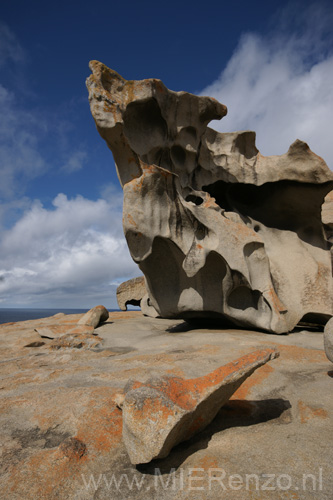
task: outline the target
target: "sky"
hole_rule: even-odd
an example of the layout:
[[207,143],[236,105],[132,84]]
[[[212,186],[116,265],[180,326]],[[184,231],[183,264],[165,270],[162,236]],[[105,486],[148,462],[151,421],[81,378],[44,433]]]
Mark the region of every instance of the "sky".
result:
[[39,308],[90,308],[98,304],[117,309],[116,288],[123,281],[142,274],[129,255],[122,228],[122,194],[111,153],[97,131],[90,112],[85,80],[91,74],[87,64],[93,59],[101,61],[128,79],[160,78],[169,89],[215,97],[228,107],[228,115],[220,122],[213,121],[210,126],[220,131],[256,130],[257,146],[263,155],[284,154],[295,139],[302,139],[333,168],[332,117],[333,113],[333,4],[328,1],[248,1],[228,2],[210,0],[174,1],[169,2],[96,0],[92,3],[74,0],[48,2],[36,0],[2,0],[0,11],[0,307]]

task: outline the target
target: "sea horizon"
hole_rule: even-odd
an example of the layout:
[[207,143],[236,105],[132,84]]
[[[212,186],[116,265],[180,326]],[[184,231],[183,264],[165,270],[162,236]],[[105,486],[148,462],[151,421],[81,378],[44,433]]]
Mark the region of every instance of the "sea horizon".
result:
[[[5,323],[16,322],[38,319],[49,317],[62,312],[66,314],[82,314],[88,311],[89,308],[28,308],[19,308],[14,307],[10,308],[0,308],[0,325]],[[107,308],[109,312],[117,311],[120,309],[112,309]]]

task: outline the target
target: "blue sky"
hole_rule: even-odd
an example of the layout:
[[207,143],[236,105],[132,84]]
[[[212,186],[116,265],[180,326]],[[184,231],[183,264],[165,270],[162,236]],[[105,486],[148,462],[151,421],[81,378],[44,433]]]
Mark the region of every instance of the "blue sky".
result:
[[168,88],[213,96],[228,106],[228,115],[220,122],[213,122],[211,126],[222,131],[251,129],[257,131],[257,145],[263,154],[283,154],[296,138],[302,139],[333,168],[332,114],[333,110],[333,7],[331,2],[240,1],[236,2],[206,1],[132,2],[97,1],[93,3],[75,1],[3,0],[0,15],[0,307],[77,307],[88,308],[100,303],[110,308],[116,307],[115,290],[120,281],[141,274],[128,253],[121,226],[122,192],[119,186],[111,153],[97,133],[89,108],[85,80],[89,74],[88,61],[96,58],[129,79],[160,78]]

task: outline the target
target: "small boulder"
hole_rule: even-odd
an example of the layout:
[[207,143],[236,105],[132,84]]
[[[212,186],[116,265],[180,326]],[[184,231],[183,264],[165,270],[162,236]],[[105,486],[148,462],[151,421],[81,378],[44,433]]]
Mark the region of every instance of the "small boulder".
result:
[[327,358],[333,363],[333,318],[331,318],[327,323],[324,330],[324,347]]
[[220,409],[245,380],[258,368],[279,355],[278,351],[268,348],[254,352],[217,369],[206,376],[187,380],[179,377],[169,376],[149,380],[145,383],[129,381],[125,389],[125,398],[122,405],[123,417],[123,438],[132,464],[142,464],[147,463],[154,459],[166,457],[174,446],[183,441],[187,440],[202,430],[213,420]]
[[107,321],[109,317],[109,313],[105,307],[101,305],[99,305],[91,309],[86,313],[84,315],[78,322],[78,325],[84,325],[93,326],[93,328],[97,328],[101,322]]

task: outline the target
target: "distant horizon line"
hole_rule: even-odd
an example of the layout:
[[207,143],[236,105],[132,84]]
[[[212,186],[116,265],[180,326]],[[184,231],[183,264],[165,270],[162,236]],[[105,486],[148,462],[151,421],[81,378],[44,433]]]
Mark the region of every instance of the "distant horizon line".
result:
[[[0,307],[0,311],[2,309],[21,309],[44,310],[56,310],[60,309],[65,310],[80,310],[84,311],[86,310],[90,310],[91,308],[87,307],[81,308],[83,307],[20,307],[15,306],[11,307]],[[107,310],[116,311],[121,310],[118,308],[110,308],[106,307]]]

